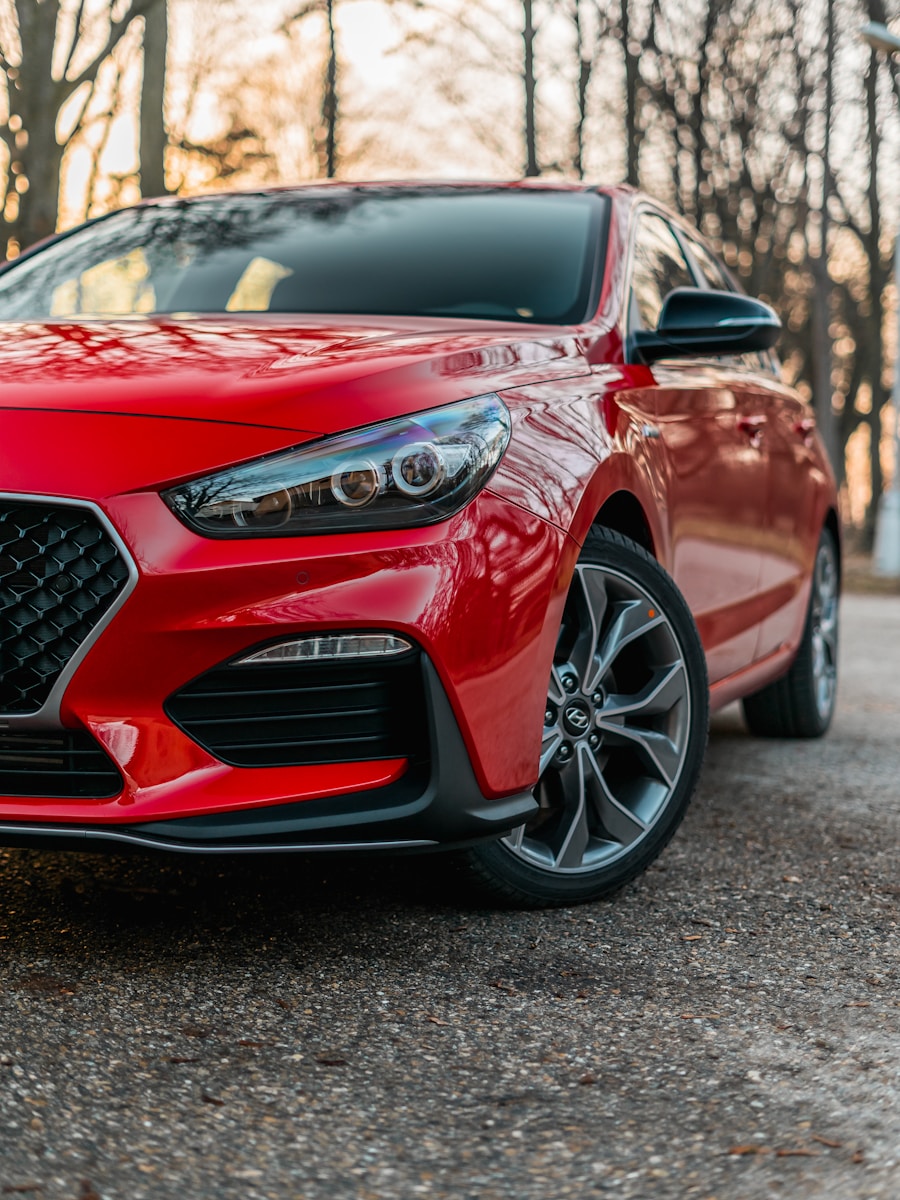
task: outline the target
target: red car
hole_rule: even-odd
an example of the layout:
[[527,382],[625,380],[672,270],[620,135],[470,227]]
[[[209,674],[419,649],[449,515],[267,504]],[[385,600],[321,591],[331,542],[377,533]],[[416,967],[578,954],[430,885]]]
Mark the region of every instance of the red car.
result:
[[695,230],[633,191],[540,183],[324,186],[153,202],[107,216],[40,246],[0,271],[3,473],[0,503],[0,838],[6,843],[85,848],[102,841],[193,852],[457,848],[474,878],[500,898],[531,905],[592,899],[622,886],[657,856],[681,820],[702,764],[709,711],[740,697],[752,731],[775,736],[819,736],[828,727],[835,701],[839,548],[836,489],[807,404],[779,380],[776,314],[743,294]]

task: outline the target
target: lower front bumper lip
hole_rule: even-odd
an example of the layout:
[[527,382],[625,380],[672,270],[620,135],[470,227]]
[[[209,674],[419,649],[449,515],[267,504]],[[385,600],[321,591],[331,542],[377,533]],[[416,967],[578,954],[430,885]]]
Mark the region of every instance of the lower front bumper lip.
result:
[[149,833],[136,827],[115,830],[106,828],[72,827],[61,825],[31,825],[16,823],[0,825],[0,838],[6,846],[25,846],[33,848],[84,850],[138,847],[147,850],[159,850],[198,854],[234,854],[300,852],[336,852],[424,850],[438,847],[440,843],[427,840],[414,840],[357,842],[247,841],[210,842],[200,841],[190,843]]
[[423,656],[422,668],[427,699],[431,759],[427,766],[414,767],[393,783],[370,790],[274,805],[140,823],[84,824],[58,822],[10,821],[0,822],[0,844],[86,850],[130,847],[188,853],[223,854],[341,851],[423,851],[501,836],[531,818],[539,808],[530,790],[491,801],[482,794],[451,705],[432,663]]

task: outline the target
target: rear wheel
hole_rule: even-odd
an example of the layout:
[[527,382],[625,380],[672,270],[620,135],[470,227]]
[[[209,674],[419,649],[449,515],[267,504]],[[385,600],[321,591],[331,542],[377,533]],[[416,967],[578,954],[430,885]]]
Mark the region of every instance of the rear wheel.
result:
[[830,725],[836,703],[839,620],[839,573],[836,543],[831,531],[824,529],[817,550],[807,617],[800,645],[792,666],[785,676],[742,700],[744,715],[751,732],[760,736],[791,738],[810,738],[822,736]]
[[536,797],[541,808],[535,818],[499,841],[468,850],[468,864],[484,889],[508,902],[536,906],[595,900],[620,888],[654,860],[673,835],[684,814],[699,773],[707,737],[708,691],[704,654],[689,609],[671,579],[645,550],[618,534],[600,529],[591,532],[576,567],[561,624],[548,691]]

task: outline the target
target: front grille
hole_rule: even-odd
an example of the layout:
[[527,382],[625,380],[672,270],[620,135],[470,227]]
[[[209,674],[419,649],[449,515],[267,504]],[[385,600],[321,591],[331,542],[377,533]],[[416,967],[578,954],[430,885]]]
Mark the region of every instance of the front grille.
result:
[[59,675],[128,582],[128,569],[118,549],[94,513],[81,507],[32,502],[0,500],[0,713],[27,714],[37,712],[47,700]]
[[423,759],[427,753],[426,710],[418,651],[394,659],[253,666],[226,665],[203,675],[169,698],[165,706],[168,716],[192,738],[217,758],[234,766],[253,767],[318,764],[393,758]]
[[88,733],[65,731],[53,734],[46,731],[22,731],[14,733],[0,733],[0,794],[7,796],[26,796],[103,799],[117,795],[122,790],[123,781],[118,769]]

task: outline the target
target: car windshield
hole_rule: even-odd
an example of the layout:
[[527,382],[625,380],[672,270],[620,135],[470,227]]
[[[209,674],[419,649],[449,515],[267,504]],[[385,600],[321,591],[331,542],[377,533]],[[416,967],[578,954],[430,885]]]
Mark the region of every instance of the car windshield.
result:
[[601,265],[607,199],[594,193],[504,189],[324,188],[163,202],[116,213],[83,227],[5,269],[0,276],[0,320],[239,312],[366,314],[478,318],[569,325],[586,319]]

